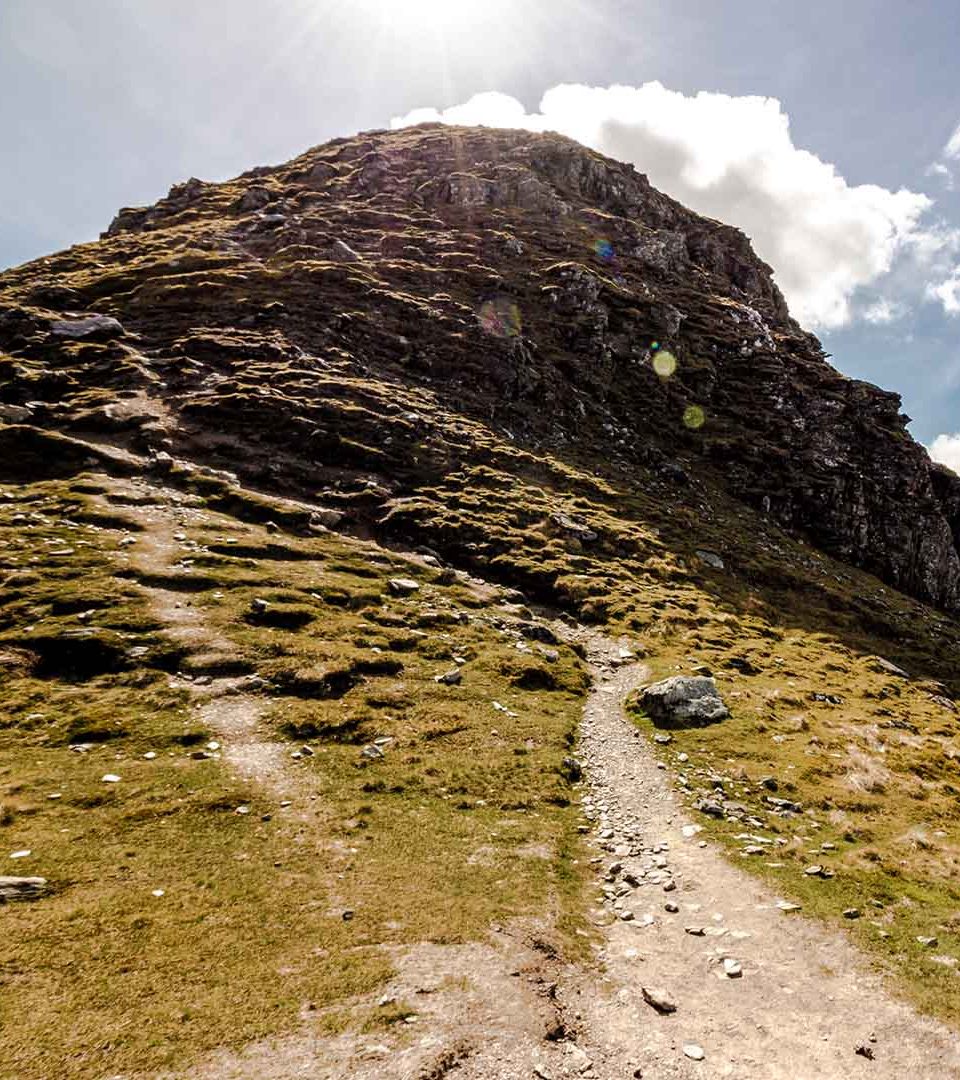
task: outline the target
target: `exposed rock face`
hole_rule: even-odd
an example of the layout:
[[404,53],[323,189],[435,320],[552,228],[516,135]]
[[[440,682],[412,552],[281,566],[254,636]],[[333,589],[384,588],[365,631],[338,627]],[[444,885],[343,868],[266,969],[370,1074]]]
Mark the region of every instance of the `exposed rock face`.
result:
[[[559,136],[429,126],[336,140],[284,165],[256,170],[226,184],[187,180],[153,207],[122,210],[100,240],[0,275],[0,399],[6,419],[80,436],[104,432],[129,449],[218,461],[253,482],[303,492],[348,476],[364,486],[357,500],[373,520],[391,499],[414,493],[469,453],[453,429],[432,429],[420,414],[391,399],[390,386],[441,395],[450,414],[480,418],[523,446],[580,453],[672,479],[708,478],[833,554],[872,571],[896,587],[951,611],[960,608],[960,480],[932,464],[906,431],[898,396],[837,374],[816,342],[791,319],[771,274],[740,231],[694,214],[652,188],[643,175]],[[125,397],[138,401],[123,423],[103,408]]]
[[675,676],[649,686],[642,691],[640,697],[641,706],[656,726],[676,729],[706,726],[726,719],[729,713],[720,696],[714,679],[710,677]]

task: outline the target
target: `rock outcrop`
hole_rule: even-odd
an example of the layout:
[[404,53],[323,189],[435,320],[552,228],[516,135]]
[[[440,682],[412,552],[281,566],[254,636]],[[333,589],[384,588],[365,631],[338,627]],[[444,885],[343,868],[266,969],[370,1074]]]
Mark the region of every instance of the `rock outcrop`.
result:
[[705,726],[725,720],[730,714],[720,696],[716,683],[712,677],[675,676],[644,688],[640,694],[640,705],[657,727],[678,729]]
[[[838,557],[871,571],[899,589],[947,610],[960,608],[960,479],[935,466],[909,435],[897,395],[842,376],[830,366],[817,340],[792,321],[771,273],[738,230],[694,214],[652,187],[644,176],[560,136],[429,126],[332,141],[284,165],[257,169],[222,185],[190,179],[152,207],[122,210],[100,240],[0,274],[0,418],[73,437],[104,436],[126,450],[217,464],[255,483],[301,495],[333,483],[359,485],[355,504],[374,522],[398,499],[424,489],[470,451],[457,434],[456,415],[483,421],[521,446],[600,460],[674,484],[709,481]],[[393,386],[432,394],[452,418],[442,430],[398,399]],[[570,543],[592,544],[589,526]]]

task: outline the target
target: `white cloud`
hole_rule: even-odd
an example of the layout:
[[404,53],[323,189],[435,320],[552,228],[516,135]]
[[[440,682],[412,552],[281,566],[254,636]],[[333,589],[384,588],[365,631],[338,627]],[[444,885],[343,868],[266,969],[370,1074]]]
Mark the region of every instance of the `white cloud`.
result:
[[952,435],[948,434],[939,434],[928,449],[932,459],[945,465],[960,475],[960,433]]
[[943,152],[943,156],[947,158],[960,160],[960,124],[958,124],[944,148]]
[[877,325],[888,324],[901,318],[906,314],[906,308],[900,303],[882,297],[862,309],[862,318],[869,323]]
[[740,227],[750,236],[759,255],[772,265],[794,315],[805,324],[829,329],[850,322],[852,295],[886,273],[903,247],[919,234],[918,221],[932,203],[928,196],[903,189],[895,192],[876,185],[849,185],[833,166],[792,143],[788,117],[776,98],[738,97],[702,92],[690,97],[652,82],[640,87],[561,85],[545,93],[538,113],[528,114],[519,101],[499,93],[482,94],[448,110],[421,109],[392,121],[394,128],[427,121],[558,131],[613,157],[634,163],[657,187],[701,213]]
[[926,171],[926,175],[938,177],[942,181],[947,191],[953,191],[955,187],[953,175],[952,171],[942,162],[938,161],[931,164]]
[[960,266],[957,266],[945,280],[938,284],[932,284],[927,287],[927,297],[941,302],[945,313],[951,316],[960,314]]

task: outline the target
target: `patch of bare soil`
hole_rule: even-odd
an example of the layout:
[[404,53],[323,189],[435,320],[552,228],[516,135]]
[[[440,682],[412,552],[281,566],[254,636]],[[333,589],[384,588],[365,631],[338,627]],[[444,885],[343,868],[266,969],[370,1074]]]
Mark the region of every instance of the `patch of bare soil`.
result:
[[[556,984],[549,974],[549,958],[505,933],[496,933],[489,943],[454,946],[424,944],[396,953],[396,975],[381,992],[382,1009],[398,1018],[392,1023],[365,1035],[313,1036],[305,1033],[256,1043],[237,1053],[220,1052],[202,1066],[183,1073],[167,1074],[157,1080],[265,1080],[375,1080],[385,1077],[420,1080],[503,1078],[509,1080],[541,1076],[577,1076],[587,1057],[568,1039],[556,998]],[[315,1025],[322,1015],[306,1012],[305,1029]]]

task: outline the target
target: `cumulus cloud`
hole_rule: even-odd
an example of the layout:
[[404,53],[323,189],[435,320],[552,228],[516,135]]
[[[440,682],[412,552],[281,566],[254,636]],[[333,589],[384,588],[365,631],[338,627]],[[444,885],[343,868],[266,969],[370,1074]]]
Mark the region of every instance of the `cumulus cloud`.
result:
[[942,434],[937,437],[928,449],[932,459],[945,465],[960,475],[960,433],[957,434]]
[[639,87],[562,85],[546,92],[536,113],[528,114],[520,102],[504,94],[486,92],[447,110],[420,109],[392,121],[393,128],[429,121],[560,132],[615,158],[632,162],[654,185],[699,212],[741,227],[750,237],[759,255],[770,264],[795,316],[804,324],[824,328],[841,326],[853,318],[852,297],[858,288],[868,286],[888,271],[897,255],[920,231],[918,220],[932,204],[928,196],[903,189],[895,192],[876,185],[849,185],[832,165],[793,144],[788,117],[777,99],[754,96],[736,97],[704,91],[689,97],[652,81]]
[[938,284],[932,284],[927,287],[927,295],[929,299],[937,300],[942,304],[944,312],[948,315],[954,316],[960,314],[960,266],[954,268],[950,276]]

